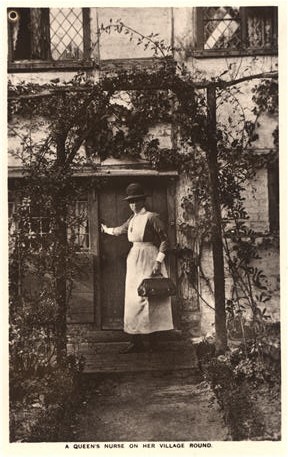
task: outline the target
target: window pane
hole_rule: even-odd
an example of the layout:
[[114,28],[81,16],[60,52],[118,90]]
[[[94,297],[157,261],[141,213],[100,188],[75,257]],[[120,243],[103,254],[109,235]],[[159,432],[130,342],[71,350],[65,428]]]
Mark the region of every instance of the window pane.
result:
[[83,58],[83,23],[82,8],[50,8],[50,32],[51,52],[53,60],[77,60]]
[[70,208],[69,217],[68,238],[74,241],[80,250],[88,250],[90,246],[89,226],[88,211],[88,204],[87,200],[78,200],[73,203]]
[[14,217],[13,217],[15,212],[16,206],[16,204],[17,203],[9,201],[11,202],[8,202],[8,225],[9,235],[12,235],[14,232],[16,228]]
[[15,211],[15,206],[16,208],[15,202],[13,202],[9,201],[8,204],[8,217],[9,219],[12,218],[13,215]]
[[276,45],[273,38],[273,18],[274,20],[273,8],[256,8],[249,8],[249,12],[247,20],[247,43],[248,47],[253,49],[266,48],[271,48]]
[[204,49],[238,49],[241,47],[240,18],[239,8],[225,7],[208,7],[204,9]]

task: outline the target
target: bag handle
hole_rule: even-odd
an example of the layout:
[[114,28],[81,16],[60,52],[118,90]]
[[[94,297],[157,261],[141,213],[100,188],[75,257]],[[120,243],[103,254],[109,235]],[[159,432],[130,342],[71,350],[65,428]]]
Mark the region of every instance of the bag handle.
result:
[[156,278],[157,277],[162,278],[163,276],[164,275],[160,272],[156,274],[151,273],[153,274],[150,275],[150,278]]

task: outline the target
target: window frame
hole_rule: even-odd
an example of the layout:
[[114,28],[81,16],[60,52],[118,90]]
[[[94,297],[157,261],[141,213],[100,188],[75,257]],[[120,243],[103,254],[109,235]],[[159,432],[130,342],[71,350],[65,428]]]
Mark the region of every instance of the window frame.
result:
[[247,40],[247,19],[250,7],[239,7],[240,17],[240,26],[241,42],[245,45],[240,49],[229,49],[225,48],[213,49],[204,49],[204,7],[196,7],[196,22],[197,26],[196,35],[196,46],[191,55],[195,57],[223,57],[244,56],[267,55],[278,55],[278,11],[277,7],[270,6],[273,7],[273,33],[276,34],[276,46],[272,46],[271,48],[250,48],[246,46]]
[[[80,211],[81,204],[86,204],[86,218],[83,216],[83,222],[78,225],[67,225],[67,233],[68,239],[75,235],[75,245],[77,254],[85,253],[91,253],[91,241],[92,237],[91,226],[91,222],[89,198],[89,194],[87,192],[87,196],[73,201],[69,209],[72,215],[76,215],[77,216]],[[33,240],[34,235],[38,236],[40,240],[45,240],[44,239],[52,233],[50,229],[47,232],[43,230],[43,221],[48,219],[48,225],[50,221],[49,215],[33,210],[29,202],[29,209],[30,217],[28,225],[27,237]],[[20,222],[13,219],[13,216],[17,209],[17,205],[19,204],[19,199],[17,192],[9,191],[9,197],[7,202],[8,220],[8,238],[10,238],[19,227]],[[86,238],[87,246],[83,247],[80,242],[81,236]],[[39,230],[33,230],[33,223],[39,224]],[[39,253],[42,248],[42,241],[41,241],[39,247]],[[84,230],[81,234],[81,226]]]
[[[91,57],[91,38],[90,15],[90,8],[82,8],[83,20],[83,58],[78,60],[74,59],[68,60],[53,60],[51,56],[51,48],[49,53],[49,57],[45,59],[38,59],[16,60],[12,60],[12,46],[11,41],[10,26],[8,21],[8,72],[36,71],[59,70],[67,70],[90,69],[95,67],[96,60]],[[49,17],[49,8],[41,8],[43,10],[45,10]],[[50,47],[50,35],[49,37],[49,49]],[[7,9],[7,13],[11,8]]]

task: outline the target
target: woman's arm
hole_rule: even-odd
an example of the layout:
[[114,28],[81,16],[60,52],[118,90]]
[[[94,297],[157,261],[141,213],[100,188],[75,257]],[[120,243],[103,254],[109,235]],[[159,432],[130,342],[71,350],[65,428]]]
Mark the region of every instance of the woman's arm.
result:
[[160,262],[161,263],[164,259],[167,252],[169,248],[169,243],[168,236],[165,229],[164,224],[160,218],[158,214],[154,213],[150,220],[149,221],[151,224],[157,238],[158,239],[159,247],[158,255],[156,260]]
[[161,270],[161,264],[164,260],[169,247],[168,235],[167,234],[163,223],[158,214],[154,213],[150,219],[149,220],[149,224],[151,224],[151,227],[154,233],[155,237],[158,242],[159,246],[158,254],[156,258],[154,267],[153,268],[153,274],[158,274]]
[[128,232],[128,227],[132,216],[120,226],[112,228],[113,227],[108,227],[104,224],[101,224],[101,228],[102,232],[111,235],[118,236],[124,234]]

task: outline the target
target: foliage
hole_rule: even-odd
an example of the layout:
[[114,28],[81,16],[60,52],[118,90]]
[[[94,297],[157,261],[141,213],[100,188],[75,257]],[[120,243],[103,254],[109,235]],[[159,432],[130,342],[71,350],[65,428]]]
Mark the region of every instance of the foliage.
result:
[[[52,442],[59,431],[59,418],[71,413],[74,406],[71,402],[72,395],[76,399],[75,391],[78,375],[81,371],[83,362],[69,357],[61,360],[61,365],[57,364],[57,302],[57,292],[55,286],[60,266],[66,270],[68,291],[72,284],[72,278],[78,268],[76,254],[79,247],[73,238],[73,231],[65,247],[65,257],[58,255],[61,254],[55,234],[57,228],[53,224],[53,184],[49,178],[44,181],[34,175],[30,180],[24,181],[18,193],[19,201],[10,220],[10,254],[9,258],[10,308],[10,365],[10,440],[20,440],[45,441],[51,436]],[[67,216],[68,221],[76,226],[82,223],[84,215],[71,212]],[[40,219],[43,231],[39,229]],[[79,189],[74,194],[75,199]]]
[[[17,200],[10,221],[10,253],[9,257],[11,352],[12,365],[20,372],[24,370],[37,371],[37,366],[42,363],[46,366],[49,360],[54,360],[57,329],[57,318],[59,311],[57,305],[58,296],[57,283],[61,278],[64,270],[68,297],[72,287],[73,277],[79,268],[77,258],[77,253],[80,249],[78,232],[80,227],[87,223],[87,213],[75,210],[75,202],[81,198],[85,188],[67,177],[60,180],[51,171],[51,164],[37,161],[25,169],[29,172],[28,178],[24,178],[21,183],[21,188],[15,187]],[[67,229],[61,239],[59,232],[59,219]],[[41,176],[37,173],[41,167]],[[33,342],[37,345],[37,349],[33,347]],[[67,339],[64,333],[63,340]],[[39,358],[36,357],[39,350]]]
[[10,411],[10,441],[34,442],[61,441],[65,440],[65,429],[76,412],[81,400],[80,390],[79,386],[80,380],[80,376],[83,366],[83,361],[77,360],[70,355],[67,359],[66,364],[61,367],[53,367],[47,368],[37,375],[22,379],[21,386],[21,392],[15,390],[15,384],[11,382],[10,397],[11,408]]
[[224,412],[225,422],[229,424],[233,441],[240,440],[253,439],[254,437],[261,436],[263,432],[263,424],[261,419],[258,415],[249,395],[248,385],[244,386],[238,383],[234,378],[232,369],[221,361],[213,359],[206,373],[207,378],[211,384],[220,405]]
[[[231,298],[227,299],[226,307],[228,323],[227,323],[230,336],[236,338],[256,337],[263,334],[265,331],[266,320],[270,318],[265,305],[271,298],[271,293],[267,284],[267,277],[263,271],[256,266],[251,265],[252,262],[259,259],[258,248],[256,241],[258,235],[240,220],[235,217],[233,226],[223,230],[224,236],[224,248],[227,258],[230,273],[233,280],[233,289],[231,294]],[[247,312],[247,308],[251,315]]]
[[[281,377],[280,358],[280,339],[279,330],[269,323],[264,336],[258,336],[257,341],[253,339],[247,340],[224,355],[215,357],[215,345],[210,337],[197,345],[197,354],[200,362],[200,366],[206,378],[211,384],[220,405],[223,410],[226,422],[229,426],[233,440],[259,439],[274,439],[280,436],[279,423],[273,424],[273,430],[268,428],[272,426],[266,416],[271,416],[271,402],[276,400],[277,414],[280,407],[280,381]],[[258,411],[265,404],[268,412]],[[265,396],[261,397],[260,391]]]

